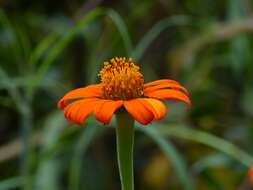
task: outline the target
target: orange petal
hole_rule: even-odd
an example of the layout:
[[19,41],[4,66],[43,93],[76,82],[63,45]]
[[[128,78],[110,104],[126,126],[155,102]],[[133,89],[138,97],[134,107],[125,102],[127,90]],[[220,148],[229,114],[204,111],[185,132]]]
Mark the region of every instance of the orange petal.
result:
[[253,186],[253,167],[252,167],[248,170],[248,174],[251,185]]
[[102,100],[94,98],[92,99],[84,99],[76,101],[66,106],[64,110],[64,116],[70,121],[77,124],[82,125],[83,121],[87,119],[90,114],[94,111],[94,108],[96,104]]
[[191,105],[191,102],[187,95],[186,95],[180,91],[176,90],[168,89],[162,89],[160,90],[152,91],[144,93],[144,96],[149,97],[160,99],[172,100],[176,100],[181,101],[189,105]]
[[124,106],[125,108],[132,117],[140,123],[144,125],[146,125],[152,121],[154,117],[153,113],[147,109],[146,108],[144,104],[143,100],[139,99],[134,99],[126,101],[124,101]]
[[102,93],[102,89],[100,84],[96,84],[98,85],[90,85],[86,87],[82,88],[79,88],[71,91],[64,95],[60,100],[57,105],[58,108],[61,109],[65,107],[68,100],[82,98],[87,98],[100,97]]
[[150,82],[149,82],[145,84],[144,83],[144,88],[150,86],[158,85],[165,84],[169,84],[167,83],[174,84],[179,84],[177,81],[168,79],[159,79],[161,80],[157,80]]
[[97,120],[105,124],[105,125],[110,123],[111,118],[113,114],[117,109],[123,105],[123,101],[121,100],[117,101],[109,100],[104,100],[103,103],[99,104],[95,106],[94,115]]
[[163,84],[152,85],[144,87],[144,93],[151,91],[153,91],[163,89],[175,89],[180,90],[187,94],[189,94],[189,91],[188,93],[187,89],[180,85],[175,83],[161,83]]
[[159,100],[150,98],[142,98],[141,100],[148,102],[145,105],[146,108],[153,113],[155,119],[158,120],[162,119],[166,114],[167,110],[165,105]]

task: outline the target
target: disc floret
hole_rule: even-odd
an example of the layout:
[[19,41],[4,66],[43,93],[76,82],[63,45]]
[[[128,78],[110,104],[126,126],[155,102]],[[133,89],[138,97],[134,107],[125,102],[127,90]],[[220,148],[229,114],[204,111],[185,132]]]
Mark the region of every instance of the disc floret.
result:
[[100,79],[101,79],[103,95],[105,99],[122,100],[127,100],[141,97],[143,96],[144,82],[143,76],[140,72],[140,68],[136,65],[133,62],[131,58],[127,59],[124,57],[119,57],[121,58],[115,57],[117,58],[113,58],[108,62],[104,62],[104,66],[100,72],[99,75]]

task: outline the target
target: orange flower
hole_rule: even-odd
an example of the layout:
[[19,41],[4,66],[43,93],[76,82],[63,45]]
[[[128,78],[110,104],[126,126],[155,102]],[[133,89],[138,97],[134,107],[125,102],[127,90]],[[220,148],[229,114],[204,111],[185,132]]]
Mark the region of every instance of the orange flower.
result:
[[248,170],[248,174],[249,178],[251,184],[253,185],[253,167],[252,167]]
[[80,125],[93,113],[95,118],[104,124],[108,124],[109,123],[114,112],[120,108],[124,108],[135,120],[144,125],[148,124],[153,120],[161,120],[166,114],[166,107],[161,100],[174,100],[181,101],[191,106],[191,102],[188,96],[188,91],[176,81],[167,79],[158,80],[144,84],[144,80],[139,68],[133,63],[132,59],[120,58],[117,57],[110,60],[110,62],[105,62],[103,67],[99,74],[101,82],[100,84],[93,84],[86,87],[76,89],[69,92],[63,97],[62,97],[58,103],[58,109],[64,109],[64,116],[70,121]]

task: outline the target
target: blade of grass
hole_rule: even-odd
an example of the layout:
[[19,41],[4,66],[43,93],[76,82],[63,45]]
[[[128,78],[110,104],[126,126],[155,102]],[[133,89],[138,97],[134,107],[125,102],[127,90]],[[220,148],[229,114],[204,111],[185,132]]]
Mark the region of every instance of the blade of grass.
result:
[[185,139],[204,144],[222,152],[226,154],[240,163],[248,167],[252,167],[253,165],[253,157],[239,148],[233,144],[225,140],[213,135],[206,132],[201,131],[194,129],[188,128],[180,126],[173,126],[164,125],[160,126],[156,126],[161,133],[168,136],[172,136]]
[[61,170],[62,161],[55,157],[54,153],[58,150],[56,150],[46,157],[44,155],[47,151],[51,150],[58,142],[62,131],[64,128],[66,124],[65,118],[61,115],[63,113],[55,112],[50,114],[49,115],[46,120],[43,128],[45,132],[44,131],[43,137],[43,141],[41,146],[42,150],[40,154],[40,159],[38,162],[38,167],[37,172],[34,178],[34,183],[35,189],[56,190],[60,188],[59,181],[60,176],[62,169]]
[[20,115],[20,123],[21,127],[20,131],[22,139],[23,146],[22,147],[22,153],[20,158],[20,162],[21,162],[20,166],[21,173],[24,178],[24,189],[31,189],[31,182],[32,184],[30,171],[31,155],[32,152],[31,147],[31,141],[30,137],[33,124],[33,115],[31,109],[30,104],[26,99],[22,97],[14,84],[10,82],[10,80],[7,74],[0,67],[0,77],[5,80],[7,81],[7,89],[10,95],[14,101],[16,105]]
[[8,74],[0,67],[0,89],[6,89],[11,97],[15,103],[19,112],[21,113],[22,112],[26,110],[24,103],[18,90],[17,89],[17,83],[9,78]]
[[78,140],[74,150],[73,157],[70,164],[69,183],[69,189],[74,190],[78,190],[79,188],[81,168],[83,157],[82,157],[85,152],[86,152],[88,148],[95,136],[96,135],[100,132],[101,128],[90,126],[92,127],[87,127],[82,129],[82,131],[81,135]]
[[31,65],[35,65],[43,55],[49,48],[59,35],[58,33],[53,33],[47,36],[43,39],[40,42],[32,52],[30,56],[30,58],[29,62]]
[[24,101],[22,109],[20,111],[20,124],[21,128],[20,131],[23,143],[21,157],[21,162],[20,167],[21,165],[21,171],[22,175],[24,178],[24,190],[28,190],[32,189],[32,176],[31,172],[32,154],[32,146],[31,139],[33,124],[33,114],[31,108],[31,106],[27,101],[23,100]]
[[[88,25],[89,24],[97,18],[101,16],[106,15],[110,17],[119,31],[122,37],[124,44],[126,48],[127,52],[130,52],[132,45],[126,26],[124,23],[122,18],[116,12],[112,10],[108,10],[100,8],[97,8],[92,11],[91,11],[86,15],[81,18],[74,27],[63,36],[49,51],[47,57],[43,60],[41,65],[38,70],[37,79],[32,82],[31,83],[30,88],[28,93],[30,98],[31,98],[36,88],[36,87],[43,77],[53,62],[66,46],[68,45],[78,32],[85,29]],[[38,56],[32,55],[36,58],[32,58],[32,62],[40,57],[40,52],[42,53],[45,48],[47,48],[43,46],[49,45],[50,40],[51,42],[50,36],[45,42],[45,44],[42,44],[40,48],[37,51]]]
[[190,190],[194,189],[193,186],[192,182],[191,182],[187,173],[187,171],[185,163],[183,159],[176,150],[172,144],[161,135],[162,133],[155,128],[151,127],[139,127],[138,129],[140,130],[153,139],[154,142],[157,143],[157,144],[167,157],[173,164],[180,180],[182,183],[184,189],[186,190]]
[[[7,83],[8,85],[9,81],[9,78],[7,74],[1,66],[0,67],[0,77],[1,81],[0,79],[1,84],[6,84]],[[4,81],[6,82],[3,82]]]
[[171,16],[173,17],[166,18],[160,21],[151,28],[144,36],[139,42],[136,47],[131,54],[131,56],[135,61],[139,61],[145,51],[151,43],[162,31],[171,26],[180,26],[185,25],[189,23],[189,18],[185,16]]
[[37,77],[38,75],[37,79],[32,82],[30,86],[29,93],[28,91],[29,98],[32,98],[37,85],[40,82],[50,66],[57,57],[62,51],[71,41],[79,31],[85,29],[91,22],[92,21],[98,17],[104,14],[104,9],[97,8],[92,11],[90,11],[87,15],[83,16],[75,26],[68,32],[52,47],[48,53],[47,57],[44,59],[41,65],[38,70]]
[[[228,61],[232,68],[234,73],[238,78],[239,79],[245,66],[250,60],[249,58],[251,54],[251,51],[248,42],[248,40],[245,34],[241,34],[236,37],[232,39],[231,39],[229,55],[230,57],[229,61]],[[233,21],[241,19],[245,16],[244,10],[242,6],[242,2],[241,1],[233,0],[229,0],[228,3],[228,14],[229,20]]]
[[[7,29],[10,36],[14,38],[14,43],[11,43],[11,48],[12,54],[15,58],[17,62],[21,56],[21,54],[22,50],[20,45],[18,41],[18,38],[16,32],[9,19],[6,15],[2,9],[0,9],[0,24],[2,24],[3,25],[5,29]],[[19,66],[18,64],[17,66]]]
[[[97,48],[92,51],[91,50],[91,55],[89,58],[89,60],[86,65],[87,66],[85,67],[90,69],[86,69],[87,73],[86,74],[88,83],[92,81],[92,82],[96,81],[97,77],[97,70],[101,67],[101,63],[103,63],[105,59],[105,57],[106,59],[112,50],[113,52],[114,44],[112,39],[111,43],[109,48],[107,44],[108,43],[104,44],[109,35],[106,27],[103,31],[103,32],[99,37],[97,41],[98,42],[96,47]],[[105,13],[112,21],[121,36],[126,51],[126,55],[128,55],[129,56],[132,50],[132,44],[130,36],[125,23],[121,16],[118,13],[111,9],[110,9],[105,12]],[[103,51],[106,47],[107,51]],[[111,28],[110,25],[109,28]],[[94,72],[89,72],[92,71]]]
[[64,37],[57,43],[55,45],[50,51],[48,55],[42,64],[38,71],[39,75],[39,76],[43,76],[50,66],[55,59],[62,51],[74,37],[80,30],[84,30],[87,25],[92,21],[98,17],[102,15],[103,15],[104,11],[103,9],[98,9],[98,8],[94,10],[89,12],[87,15],[83,16],[80,20]]
[[[26,34],[25,28],[21,25],[16,23],[14,24],[14,28],[16,35],[16,39],[18,44],[20,48],[20,52],[23,59],[24,63],[26,63],[28,59],[31,52],[31,43],[27,33]],[[28,70],[27,68],[23,68],[22,72],[27,72]]]
[[172,60],[172,64],[175,64],[176,69],[179,69],[182,65],[187,64],[191,64],[195,63],[196,55],[207,46],[211,44],[215,44],[228,40],[230,40],[240,35],[248,33],[252,33],[253,31],[252,22],[253,24],[252,18],[249,17],[244,19],[229,21],[231,22],[215,22],[211,24],[208,25],[207,29],[198,34],[194,37],[192,37],[182,45],[170,52],[171,60]]
[[0,181],[0,189],[3,190],[7,190],[19,188],[21,185],[22,187],[23,182],[23,178],[21,177],[12,177],[14,178],[10,178],[5,180]]
[[195,163],[194,163],[193,167],[192,167],[194,171],[199,173],[203,171],[204,169],[212,167],[213,168],[223,166],[225,166],[229,164],[231,160],[227,156],[222,153],[217,153],[215,154],[209,155],[200,160]]
[[131,51],[132,53],[132,44],[131,39],[128,32],[126,25],[123,20],[121,16],[115,11],[111,9],[106,12],[107,16],[111,18],[111,19],[114,23],[121,35],[125,46],[128,57],[130,54]]

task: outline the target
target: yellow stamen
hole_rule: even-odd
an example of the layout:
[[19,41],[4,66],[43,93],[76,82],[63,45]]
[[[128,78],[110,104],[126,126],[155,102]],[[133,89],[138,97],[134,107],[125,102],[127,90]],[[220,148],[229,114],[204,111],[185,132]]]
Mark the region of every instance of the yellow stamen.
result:
[[110,62],[105,62],[103,67],[99,74],[100,79],[103,86],[103,94],[104,98],[109,99],[117,100],[121,99],[126,100],[136,98],[143,96],[143,92],[144,82],[143,75],[139,72],[140,68],[136,65],[135,65],[130,57],[128,60],[124,57],[124,58],[119,57],[121,58],[116,57],[116,58],[111,59]]

